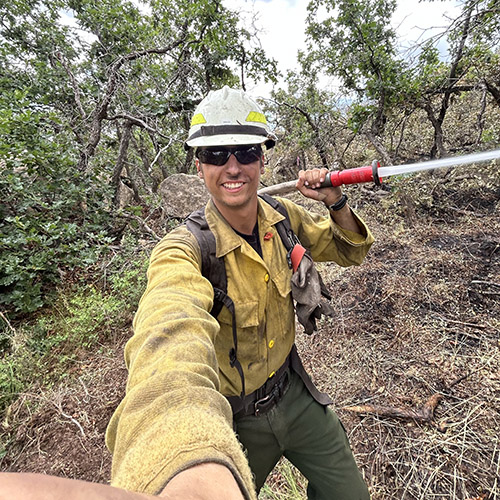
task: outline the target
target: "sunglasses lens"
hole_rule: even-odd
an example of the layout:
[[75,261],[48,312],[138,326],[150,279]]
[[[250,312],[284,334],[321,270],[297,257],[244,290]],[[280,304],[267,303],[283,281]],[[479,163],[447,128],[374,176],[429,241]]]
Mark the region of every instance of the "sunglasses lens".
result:
[[202,163],[210,164],[212,165],[221,166],[225,164],[228,160],[231,154],[231,152],[226,149],[222,149],[214,150],[205,149],[205,150],[197,150],[197,156]]
[[239,162],[242,164],[249,164],[259,160],[261,154],[261,150],[260,146],[247,146],[249,147],[242,148],[235,151],[234,150],[234,154]]
[[244,146],[236,148],[227,148],[209,149],[197,150],[196,155],[199,160],[203,163],[219,166],[224,165],[229,159],[232,153],[234,154],[239,163],[246,165],[259,160],[262,154],[262,150],[260,145],[252,145],[248,146]]

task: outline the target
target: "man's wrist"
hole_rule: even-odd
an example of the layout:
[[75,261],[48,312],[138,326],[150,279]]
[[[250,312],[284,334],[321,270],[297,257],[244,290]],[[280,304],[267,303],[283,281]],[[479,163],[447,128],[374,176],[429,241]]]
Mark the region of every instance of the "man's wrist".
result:
[[348,200],[348,196],[344,193],[338,200],[331,204],[327,204],[328,209],[331,211],[335,212],[340,210],[346,206]]
[[221,492],[224,492],[224,499],[231,500],[245,500],[236,480],[229,468],[224,465],[212,462],[206,462],[191,467],[175,475],[159,495],[168,499],[216,500],[221,498]]

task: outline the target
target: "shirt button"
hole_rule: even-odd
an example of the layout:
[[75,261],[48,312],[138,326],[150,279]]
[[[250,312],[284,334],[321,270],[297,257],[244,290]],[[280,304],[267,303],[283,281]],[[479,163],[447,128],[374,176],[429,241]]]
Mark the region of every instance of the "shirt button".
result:
[[275,341],[274,340],[270,340],[268,345],[270,350],[271,349],[272,349],[275,343]]
[[264,281],[267,283],[269,281],[270,277],[268,273],[266,273],[264,277]]

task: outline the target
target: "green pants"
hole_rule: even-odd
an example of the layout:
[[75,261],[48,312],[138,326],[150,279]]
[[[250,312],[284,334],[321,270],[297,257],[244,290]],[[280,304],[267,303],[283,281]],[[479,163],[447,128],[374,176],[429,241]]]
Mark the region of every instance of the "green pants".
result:
[[263,486],[268,475],[283,455],[302,472],[308,481],[307,495],[309,500],[366,500],[370,498],[368,490],[357,467],[343,427],[338,418],[332,410],[317,403],[310,395],[299,376],[292,370],[289,388],[277,406],[262,416],[246,416],[235,420],[235,427],[240,441],[246,449],[250,467],[255,476],[257,491]]

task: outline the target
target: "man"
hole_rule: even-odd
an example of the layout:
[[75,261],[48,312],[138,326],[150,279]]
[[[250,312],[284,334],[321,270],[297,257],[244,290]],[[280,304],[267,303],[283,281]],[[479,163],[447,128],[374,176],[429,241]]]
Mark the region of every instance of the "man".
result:
[[[275,140],[258,105],[243,92],[226,87],[211,93],[197,106],[186,146],[195,149],[197,170],[212,197],[205,209],[206,220],[215,237],[217,257],[224,256],[228,293],[235,305],[235,316],[226,307],[214,318],[210,313],[215,298],[211,283],[202,275],[202,256],[197,239],[184,225],[168,234],[153,251],[148,272],[148,284],[134,320],[134,335],[126,345],[125,356],[129,372],[126,395],[111,419],[107,433],[107,443],[113,454],[112,485],[123,489],[181,500],[254,500],[267,476],[283,454],[307,477],[309,499],[368,500],[369,493],[359,473],[342,426],[335,414],[325,404],[329,399],[312,385],[301,365],[294,346],[295,320],[291,288],[292,273],[283,243],[276,230],[284,216],[256,195],[263,166],[262,144],[272,148]],[[319,188],[327,170],[300,171],[296,188],[304,195],[329,207],[328,217],[313,214],[285,199],[280,200],[287,210],[291,226],[314,260],[334,261],[343,266],[360,264],[374,239],[362,221],[351,210],[340,188]],[[60,491],[74,498],[70,491],[87,491],[86,486],[57,482]],[[118,489],[108,488],[109,498],[128,498]],[[106,498],[101,485],[86,498]],[[39,478],[34,477],[31,492],[41,491]],[[14,491],[17,480],[9,476],[10,486]],[[232,330],[233,318],[236,322],[236,340]]]
[[[309,385],[306,377],[291,359],[295,334],[295,317],[290,284],[292,272],[287,263],[286,250],[276,231],[276,224],[284,217],[256,195],[263,166],[262,144],[272,148],[275,140],[257,103],[241,91],[225,87],[208,95],[200,104],[194,114],[186,147],[195,148],[197,170],[212,197],[205,210],[206,220],[215,237],[217,257],[223,256],[227,275],[227,292],[235,305],[237,357],[243,373],[229,354],[236,345],[232,330],[233,315],[225,307],[215,320],[210,314],[213,301],[213,287],[202,275],[200,246],[192,233],[184,225],[170,233],[153,250],[148,273],[148,284],[134,321],[135,334],[126,346],[125,357],[130,370],[126,396],[109,424],[107,442],[114,455],[113,484],[129,489],[154,493],[160,491],[171,478],[197,464],[210,463],[229,469],[245,498],[253,498],[280,457],[284,454],[309,479],[308,498],[349,500],[369,498],[367,489],[358,471],[342,426],[332,411],[316,401],[323,395]],[[326,174],[325,168],[300,172],[296,187],[305,197],[320,201],[331,210],[327,217],[312,214],[287,200],[280,200],[287,209],[292,228],[315,260],[332,260],[343,266],[360,264],[373,241],[370,231],[348,206],[339,187],[318,189]],[[246,461],[232,431],[233,425],[246,454],[255,482],[255,491]]]

